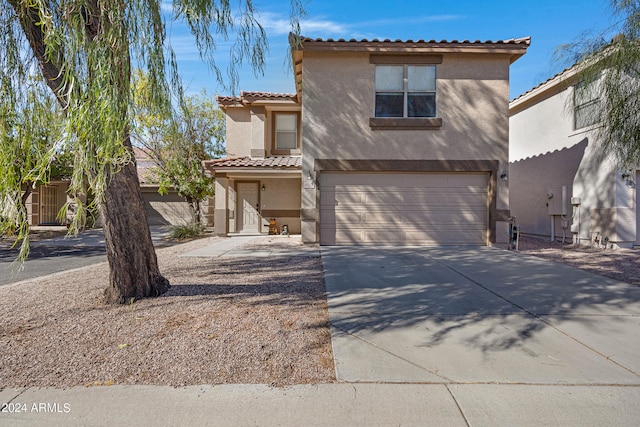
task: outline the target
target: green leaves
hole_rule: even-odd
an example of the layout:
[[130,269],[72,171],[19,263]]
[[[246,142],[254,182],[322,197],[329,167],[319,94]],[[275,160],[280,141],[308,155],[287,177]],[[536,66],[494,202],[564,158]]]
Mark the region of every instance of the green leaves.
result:
[[[635,169],[640,163],[640,117],[637,112],[640,111],[640,2],[631,0],[611,0],[611,7],[617,19],[615,25],[596,37],[586,38],[577,43],[562,47],[560,51],[563,56],[576,61],[577,81],[593,82],[598,91],[598,108],[593,110],[594,117],[590,117],[588,121],[599,124],[594,130],[596,138],[603,153],[612,156],[620,170]],[[617,34],[610,40],[606,39],[607,34]]]
[[[23,199],[30,185],[45,182],[55,173],[70,178],[70,196],[95,195],[87,204],[78,202],[72,221],[72,232],[81,227],[89,209],[102,202],[108,183],[122,167],[132,161],[130,134],[133,126],[145,128],[140,133],[141,139],[162,143],[157,159],[162,175],[161,183],[169,183],[194,204],[211,191],[211,180],[204,175],[200,160],[222,154],[223,124],[213,101],[204,94],[199,98],[184,98],[174,53],[166,39],[166,29],[172,20],[181,20],[187,24],[204,61],[208,63],[221,84],[228,80],[232,91],[237,87],[237,67],[248,61],[259,73],[264,65],[268,45],[252,0],[173,0],[173,17],[162,11],[164,3],[159,0],[33,0],[0,0],[0,148],[0,232],[15,231],[25,246],[28,242],[28,219]],[[217,66],[215,60],[216,38],[226,39],[235,37],[231,50],[232,62],[225,76]],[[132,64],[144,72],[146,80],[143,100],[135,99],[132,83]],[[292,0],[291,27],[297,32],[297,16],[302,15],[301,0]],[[148,111],[142,117],[137,105]]]
[[135,74],[134,97],[136,101],[135,128],[136,140],[156,165],[153,169],[157,178],[160,194],[166,195],[172,188],[189,203],[192,209],[193,222],[200,224],[199,203],[214,193],[213,178],[206,175],[201,161],[220,156],[224,153],[224,115],[217,107],[214,100],[204,92],[198,95],[187,96],[176,100],[176,106],[168,109],[150,102],[148,76],[138,70]]

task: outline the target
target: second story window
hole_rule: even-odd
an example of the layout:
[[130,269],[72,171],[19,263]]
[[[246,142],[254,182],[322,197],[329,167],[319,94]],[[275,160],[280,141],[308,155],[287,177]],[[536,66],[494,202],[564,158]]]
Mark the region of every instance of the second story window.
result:
[[580,83],[574,86],[574,129],[577,130],[595,124],[598,120],[598,111],[599,107],[598,98],[598,86],[597,82],[592,82],[588,83]]
[[436,117],[436,65],[377,65],[375,69],[375,117],[396,117],[401,118],[428,117]]
[[294,150],[298,148],[298,114],[292,113],[276,113],[275,118],[275,150]]

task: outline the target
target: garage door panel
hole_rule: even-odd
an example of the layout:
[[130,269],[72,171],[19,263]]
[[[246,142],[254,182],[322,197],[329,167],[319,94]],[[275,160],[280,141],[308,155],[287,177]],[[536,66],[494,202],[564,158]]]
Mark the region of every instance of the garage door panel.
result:
[[439,174],[429,173],[417,174],[325,173],[320,176],[321,205],[320,218],[321,244],[486,244],[488,216],[487,194],[488,174]]
[[431,210],[421,210],[413,212],[392,212],[388,211],[374,212],[362,212],[360,218],[354,213],[340,217],[340,219],[345,219],[345,221],[337,222],[336,225],[358,225],[357,221],[361,219],[363,225],[382,225],[405,224],[418,224],[420,228],[432,226],[457,225],[462,226],[469,223],[480,224],[481,228],[486,222],[486,214],[474,211],[460,212],[455,215],[447,215],[443,216],[437,215],[439,212]]

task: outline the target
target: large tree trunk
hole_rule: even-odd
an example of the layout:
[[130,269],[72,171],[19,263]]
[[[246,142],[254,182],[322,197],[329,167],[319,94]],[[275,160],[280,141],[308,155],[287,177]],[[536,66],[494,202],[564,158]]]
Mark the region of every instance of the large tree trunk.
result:
[[140,189],[135,163],[130,163],[113,176],[105,193],[105,199],[101,206],[107,256],[110,268],[110,285],[105,291],[105,300],[110,303],[122,303],[141,298],[161,295],[169,289],[169,281],[160,274],[157,264],[157,260],[148,225],[146,212]]
[[[145,208],[140,189],[135,162],[131,162],[111,176],[101,206],[107,256],[110,267],[110,277],[109,286],[105,291],[105,300],[110,303],[124,303],[139,298],[162,295],[170,288],[169,281],[160,274],[148,226]],[[8,0],[9,4],[14,8],[32,50],[40,66],[45,80],[64,109],[69,105],[69,95],[64,78],[64,57],[61,52],[56,52],[56,47],[47,46],[45,35],[40,24],[40,6],[46,7],[46,3],[24,3],[17,0]],[[90,0],[82,11],[87,16],[95,18],[88,20],[84,29],[88,40],[94,40],[102,30],[98,19],[99,13],[108,13],[99,8],[96,0]],[[113,77],[114,84],[119,85],[120,95],[124,101],[128,96],[128,88],[129,70],[129,64],[125,61]],[[127,136],[124,145],[131,149],[131,140]],[[53,49],[53,55],[46,55],[47,47]],[[122,1],[113,7],[124,7]],[[128,51],[123,53],[128,60]],[[108,18],[104,22],[110,24]]]

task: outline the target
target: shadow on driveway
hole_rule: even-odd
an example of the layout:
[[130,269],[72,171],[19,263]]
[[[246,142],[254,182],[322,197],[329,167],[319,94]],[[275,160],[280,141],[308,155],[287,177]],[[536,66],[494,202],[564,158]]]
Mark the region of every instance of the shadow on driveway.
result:
[[[322,252],[338,374],[339,379],[368,381],[491,381],[557,383],[640,383],[640,346],[634,336],[640,322],[640,289],[556,263],[493,248],[447,247],[378,248],[364,247],[323,247]],[[424,376],[416,375],[415,368],[429,374]],[[402,373],[411,364],[410,374]]]

